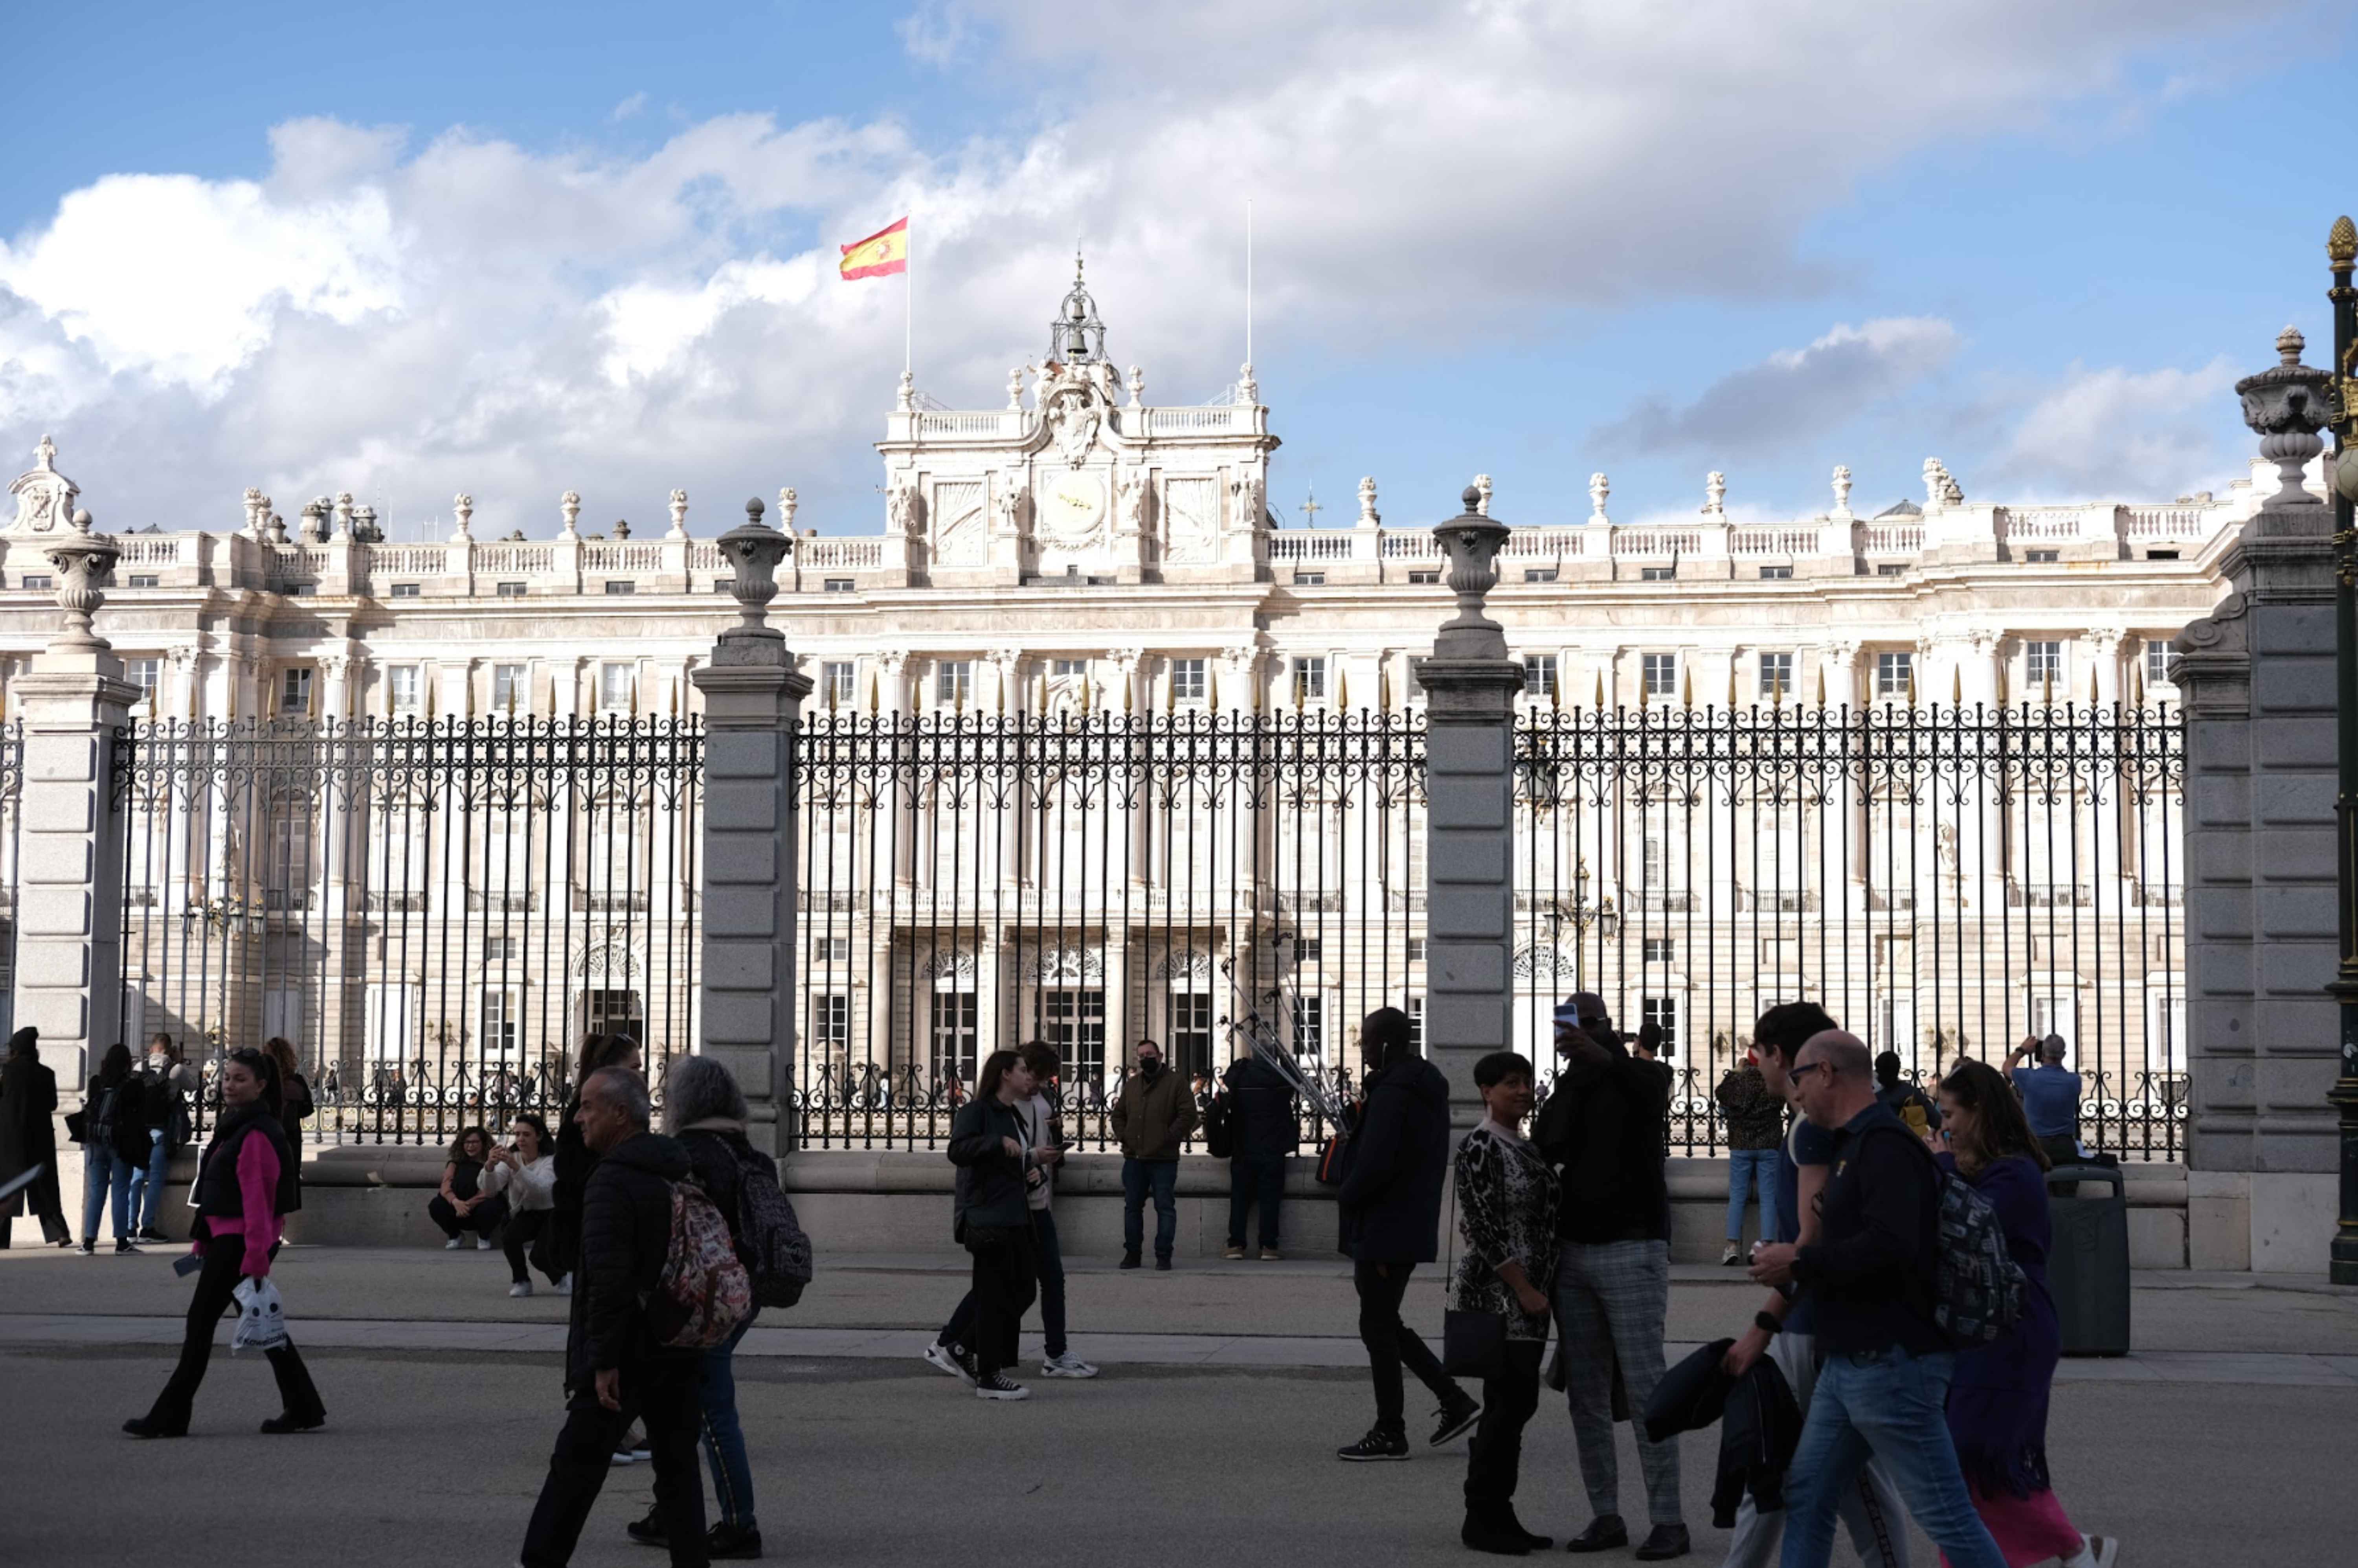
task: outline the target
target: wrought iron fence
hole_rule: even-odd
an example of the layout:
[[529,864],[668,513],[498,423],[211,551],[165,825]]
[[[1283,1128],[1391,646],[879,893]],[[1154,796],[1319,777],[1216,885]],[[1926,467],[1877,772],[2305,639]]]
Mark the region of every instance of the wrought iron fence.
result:
[[118,730],[112,761],[124,838],[123,1020],[126,1040],[165,1034],[204,1067],[206,1113],[221,1054],[277,1035],[294,1043],[314,1092],[320,1135],[377,1141],[444,1141],[464,1126],[561,1103],[573,1048],[585,1033],[629,1033],[644,1044],[651,1076],[694,1041],[702,734],[697,719],[598,717],[336,720],[157,720]]
[[1524,1048],[1547,1064],[1552,1001],[1576,989],[1600,993],[1625,1031],[1650,1031],[1675,1072],[1672,1147],[1709,1152],[1722,1139],[1714,1090],[1748,1048],[1751,1022],[1774,1002],[1812,999],[1929,1090],[1942,1064],[1968,1055],[2000,1064],[2024,1037],[2062,1034],[2082,1082],[2082,1140],[2127,1158],[2176,1158],[2189,1107],[2183,1035],[2182,718],[2174,709],[2111,705],[1833,708],[1777,703],[1739,709],[1677,706],[1532,711],[1517,728],[1517,1030]]
[[[827,713],[806,720],[797,754],[803,1020],[793,1099],[797,1140],[810,1148],[936,1147],[985,1054],[1037,1037],[1058,1049],[1066,1136],[1087,1149],[1115,1144],[1109,1109],[1132,1047],[1153,1037],[1178,1072],[1217,1073],[1231,1058],[1230,1028],[1253,1012],[1273,1021],[1303,1065],[1346,1063],[1360,1016],[1385,1004],[1421,1009],[1424,736],[1421,716],[1358,712],[1115,714],[1067,709],[1008,715]],[[1303,1137],[1324,1135],[1305,1110]]]

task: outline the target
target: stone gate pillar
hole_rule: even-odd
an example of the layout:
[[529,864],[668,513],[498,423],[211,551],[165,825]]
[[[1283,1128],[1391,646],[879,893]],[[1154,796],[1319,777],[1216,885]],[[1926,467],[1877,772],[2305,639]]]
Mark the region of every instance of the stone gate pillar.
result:
[[1513,928],[1513,704],[1524,683],[1520,666],[1508,658],[1503,629],[1483,614],[1484,597],[1497,580],[1495,561],[1510,530],[1479,513],[1480,492],[1470,487],[1464,494],[1465,514],[1436,527],[1460,612],[1443,625],[1419,675],[1427,696],[1427,995],[1423,1030],[1427,1055],[1449,1076],[1454,1123],[1470,1128],[1483,1114],[1471,1070],[1481,1054],[1508,1048],[1512,1028],[1510,948]]
[[742,619],[718,637],[710,665],[689,676],[704,701],[705,799],[702,821],[701,1053],[720,1061],[736,1076],[752,1107],[749,1139],[772,1155],[785,1153],[793,1139],[791,1107],[796,1022],[796,809],[794,768],[800,703],[812,688],[809,678],[796,672],[782,633],[766,625],[766,604],[778,592],[774,575],[792,547],[792,538],[763,524],[763,503],[757,498],[746,503],[747,522],[717,541],[736,571],[730,588]]
[[111,777],[112,740],[140,695],[109,645],[92,631],[92,616],[104,599],[101,587],[118,558],[114,539],[92,533],[89,512],[75,512],[70,526],[41,546],[57,575],[56,597],[65,622],[59,634],[15,681],[23,728],[18,963],[14,1023],[38,1028],[46,1061],[68,1092],[79,1092],[102,1053],[117,1041],[121,1022],[122,847]]
[[2334,810],[2336,740],[2332,511],[2302,482],[2327,416],[2327,373],[2299,363],[2304,339],[2289,328],[2277,340],[2281,363],[2237,384],[2247,424],[2263,434],[2262,454],[2278,463],[2281,489],[2265,502],[2221,563],[2231,589],[2211,616],[2190,624],[2174,643],[2186,714],[2188,1042],[2193,1098],[2190,1141],[2190,1260],[2193,1268],[2324,1273],[2336,1215],[2337,1122],[2326,1098],[2338,1067],[2336,1008],[2325,989],[2337,963]]

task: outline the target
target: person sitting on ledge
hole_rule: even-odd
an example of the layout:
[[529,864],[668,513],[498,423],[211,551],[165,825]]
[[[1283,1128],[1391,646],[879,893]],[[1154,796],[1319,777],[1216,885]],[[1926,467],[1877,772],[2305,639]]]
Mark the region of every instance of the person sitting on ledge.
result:
[[477,1126],[464,1129],[451,1146],[438,1195],[428,1202],[428,1215],[448,1238],[445,1249],[460,1249],[465,1244],[462,1230],[475,1230],[477,1249],[492,1249],[492,1234],[507,1216],[509,1206],[503,1195],[484,1189],[481,1179],[492,1143],[485,1130]]

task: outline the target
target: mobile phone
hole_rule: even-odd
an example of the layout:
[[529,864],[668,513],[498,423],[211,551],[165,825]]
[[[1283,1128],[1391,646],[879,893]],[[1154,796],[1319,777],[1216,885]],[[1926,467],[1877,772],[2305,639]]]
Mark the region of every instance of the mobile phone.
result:
[[198,1271],[202,1266],[203,1259],[198,1255],[191,1253],[177,1259],[172,1265],[175,1274],[184,1277]]

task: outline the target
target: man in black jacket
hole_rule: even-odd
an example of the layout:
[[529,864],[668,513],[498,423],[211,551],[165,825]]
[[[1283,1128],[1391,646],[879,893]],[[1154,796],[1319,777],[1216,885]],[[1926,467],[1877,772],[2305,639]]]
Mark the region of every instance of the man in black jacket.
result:
[[1437,1260],[1442,1195],[1450,1156],[1448,1085],[1441,1071],[1417,1054],[1406,1013],[1388,1007],[1368,1015],[1361,1034],[1366,1094],[1357,1126],[1349,1141],[1348,1170],[1337,1198],[1342,1249],[1354,1259],[1360,1334],[1369,1357],[1378,1410],[1376,1423],[1360,1441],[1336,1452],[1346,1461],[1406,1459],[1403,1362],[1442,1403],[1430,1443],[1438,1447],[1470,1430],[1480,1414],[1480,1404],[1459,1389],[1421,1338],[1401,1321],[1401,1307],[1414,1266]]
[[1752,1274],[1763,1285],[1798,1281],[1810,1295],[1823,1362],[1789,1477],[1783,1563],[1815,1568],[1830,1561],[1837,1504],[1869,1456],[1882,1463],[1916,1522],[1957,1568],[2003,1568],[2006,1561],[1973,1507],[1946,1422],[1945,1405],[1956,1357],[1931,1315],[1938,1259],[1941,1173],[1922,1144],[1877,1096],[1866,1046],[1851,1034],[1830,1030],[1804,1044],[1789,1075],[1801,1109],[1816,1125],[1834,1132],[1833,1173],[1823,1194],[1820,1238],[1809,1246],[1769,1245],[1757,1250]]
[[[1609,1051],[1582,1026],[1585,1016],[1610,1027],[1595,998],[1583,994],[1557,1009],[1558,1049],[1565,1061],[1534,1128],[1531,1141],[1560,1174],[1559,1258],[1554,1293],[1568,1399],[1587,1494],[1595,1517],[1566,1550],[1588,1553],[1623,1547],[1629,1536],[1618,1510],[1618,1479],[1611,1392],[1617,1361],[1632,1410],[1642,1410],[1664,1371],[1663,1339],[1668,1302],[1669,1225],[1665,1173],[1665,1085],[1656,1065]],[[1652,1528],[1635,1555],[1645,1562],[1682,1556],[1692,1548],[1681,1509],[1679,1457],[1675,1438],[1655,1443],[1640,1426],[1636,1433]]]
[[644,1301],[658,1285],[670,1245],[673,1184],[691,1174],[689,1160],[678,1141],[649,1132],[650,1096],[644,1078],[635,1071],[610,1067],[593,1074],[581,1089],[574,1119],[587,1146],[600,1156],[584,1192],[580,1264],[568,1346],[568,1412],[527,1531],[521,1560],[525,1568],[564,1568],[597,1498],[624,1426],[623,1402],[630,1400],[644,1424],[655,1474],[655,1499],[675,1568],[703,1568],[709,1562],[698,1455],[698,1354],[657,1346],[647,1321]]
[[1233,1120],[1235,1145],[1231,1160],[1231,1190],[1226,1258],[1240,1260],[1245,1255],[1247,1216],[1259,1204],[1259,1256],[1261,1260],[1279,1260],[1279,1223],[1286,1160],[1297,1145],[1296,1092],[1273,1065],[1249,1049],[1229,1066],[1223,1079]]

